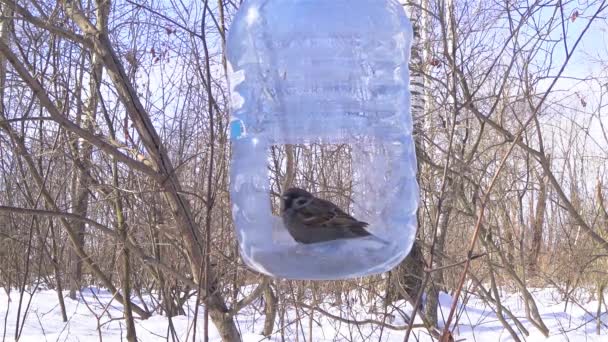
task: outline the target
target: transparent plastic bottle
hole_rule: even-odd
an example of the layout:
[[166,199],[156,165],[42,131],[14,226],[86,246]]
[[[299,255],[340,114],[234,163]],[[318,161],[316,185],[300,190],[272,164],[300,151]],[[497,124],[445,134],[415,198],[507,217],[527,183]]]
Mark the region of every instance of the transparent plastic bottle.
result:
[[[294,279],[342,279],[379,273],[392,269],[408,254],[415,238],[418,191],[416,180],[416,161],[411,121],[408,65],[412,32],[411,26],[400,3],[390,0],[244,0],[230,28],[227,43],[232,112],[230,131],[232,143],[232,157],[230,187],[234,221],[242,257],[248,266],[257,271],[273,276]],[[352,203],[348,210],[354,216],[370,224],[367,229],[374,237],[338,240],[314,244],[297,244],[287,233],[278,212],[273,213],[269,176],[269,151],[272,145],[312,143],[331,144],[347,144],[350,148]]]

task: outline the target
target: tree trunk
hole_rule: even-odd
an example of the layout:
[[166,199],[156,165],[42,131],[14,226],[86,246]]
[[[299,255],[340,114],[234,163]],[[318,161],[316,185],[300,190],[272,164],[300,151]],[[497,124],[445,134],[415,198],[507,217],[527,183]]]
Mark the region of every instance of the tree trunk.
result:
[[63,323],[68,321],[68,319],[64,300],[63,293],[63,288],[61,271],[59,261],[59,252],[58,243],[53,220],[49,218],[49,228],[51,235],[52,245],[51,256],[56,285],[56,291],[61,311]]
[[543,237],[543,231],[545,212],[547,200],[547,189],[548,177],[543,176],[539,183],[539,190],[535,213],[532,222],[532,238],[528,262],[528,269],[531,275],[536,275],[538,271],[539,258],[541,250]]
[[[88,187],[89,183],[86,171],[78,169],[74,171],[72,182],[72,194],[73,204],[72,202],[73,213],[81,217],[87,217],[89,193]],[[81,286],[82,276],[82,261],[72,248],[69,252],[70,264],[71,268],[70,273],[70,286],[69,297],[73,300],[77,300],[77,294]],[[85,243],[85,225],[84,221],[78,220],[73,220],[72,224],[76,232],[77,239],[76,242],[80,247],[84,249]],[[74,149],[76,153],[75,158],[81,158],[77,155],[80,154],[79,149]],[[78,140],[74,136],[75,146]],[[83,153],[82,160],[87,158]],[[89,163],[81,163],[84,165]]]
[[[429,69],[426,61],[429,57],[430,50],[429,29],[429,22],[428,14],[422,10],[428,8],[428,0],[422,0],[419,6],[409,1],[404,1],[404,8],[412,24],[413,34],[413,39],[409,66],[410,74],[411,112],[414,125],[414,138],[416,153],[424,150],[424,143],[421,133],[426,130],[427,121],[425,116],[429,109],[430,101],[426,101],[430,95],[427,87],[428,79],[425,75]],[[422,286],[424,275],[424,263],[422,251],[418,241],[415,241],[409,254],[394,272],[387,290],[387,300],[391,302],[406,296],[410,298],[404,298],[414,305],[419,293],[424,290]],[[418,213],[418,238],[425,239],[419,234],[422,230],[420,216]],[[417,181],[420,185],[420,177],[421,171],[420,164],[417,164]]]
[[265,316],[264,326],[263,330],[262,335],[268,338],[272,335],[275,321],[277,313],[278,302],[275,294],[271,286],[271,282],[269,282],[264,291],[264,296],[265,304],[264,308]]
[[[438,326],[438,319],[437,312],[439,304],[439,294],[442,288],[445,283],[442,269],[432,272],[431,277],[432,281],[427,285],[427,293],[425,309],[425,315],[428,321],[434,326]],[[450,200],[446,198],[443,206],[439,209],[442,211],[438,224],[435,245],[432,253],[435,253],[434,264],[430,267],[442,267],[444,264],[444,259],[436,256],[439,255],[443,255],[448,227],[449,219],[451,215],[451,207]],[[449,189],[452,183],[453,182],[447,182],[449,183],[447,187]],[[446,194],[446,196],[450,196],[450,194]]]
[[[120,251],[120,256],[122,260],[122,272],[121,281],[123,294],[125,298],[124,307],[123,311],[125,316],[125,320],[127,328],[127,340],[130,342],[136,342],[137,339],[130,297],[131,291],[131,270],[129,256],[129,251],[124,244],[128,239],[122,203],[119,194],[116,194],[114,202],[115,202],[115,211],[118,231],[123,241],[123,244],[118,246]],[[119,183],[118,185],[117,165],[116,161],[113,161],[114,185],[118,190]]]
[[391,271],[391,281],[387,289],[387,304],[392,303],[398,300],[403,299],[410,302],[413,306],[418,294],[421,290],[422,282],[424,275],[424,264],[422,252],[418,242],[415,242],[409,255],[404,260],[395,270]]
[[602,319],[602,307],[604,300],[604,291],[606,287],[606,283],[600,283],[597,288],[598,300],[598,304],[596,316],[596,333],[598,336],[601,335],[601,329],[603,324]]

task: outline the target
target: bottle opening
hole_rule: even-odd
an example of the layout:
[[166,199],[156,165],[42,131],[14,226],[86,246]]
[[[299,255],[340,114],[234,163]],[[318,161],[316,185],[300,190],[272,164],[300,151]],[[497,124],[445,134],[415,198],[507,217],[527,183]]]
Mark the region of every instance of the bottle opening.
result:
[[281,230],[273,232],[273,240],[280,242],[292,240],[301,243],[312,243],[342,239],[347,239],[366,236],[368,224],[363,217],[368,217],[370,213],[364,213],[365,206],[357,202],[353,196],[357,181],[356,174],[353,170],[353,150],[350,144],[335,144],[318,141],[313,143],[299,144],[279,144],[270,146],[268,161],[268,177],[272,214],[281,217],[283,225]]

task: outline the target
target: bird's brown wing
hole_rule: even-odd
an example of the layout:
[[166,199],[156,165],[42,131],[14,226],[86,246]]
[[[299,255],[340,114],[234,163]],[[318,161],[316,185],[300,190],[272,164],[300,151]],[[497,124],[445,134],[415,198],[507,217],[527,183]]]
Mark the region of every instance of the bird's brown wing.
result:
[[[367,223],[359,221],[343,211],[332,203],[328,201],[316,198],[312,202],[298,210],[302,222],[306,225],[312,228],[316,227],[321,228],[348,228],[353,229],[355,233],[359,233],[363,235],[367,235],[365,230],[362,228],[368,225]],[[357,231],[361,229],[361,233]]]

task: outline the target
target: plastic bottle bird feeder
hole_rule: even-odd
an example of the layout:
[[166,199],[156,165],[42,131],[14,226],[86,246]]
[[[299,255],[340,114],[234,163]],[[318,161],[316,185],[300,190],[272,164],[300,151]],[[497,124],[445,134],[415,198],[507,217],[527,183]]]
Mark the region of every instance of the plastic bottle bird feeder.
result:
[[[234,221],[242,257],[250,268],[271,276],[295,279],[325,280],[350,278],[388,271],[402,261],[410,251],[415,238],[418,189],[416,178],[416,161],[411,121],[408,65],[412,30],[401,5],[395,0],[245,0],[231,25],[227,43],[232,112],[231,128],[232,158],[230,188]],[[344,180],[349,192],[349,203],[341,208],[358,219],[370,223],[366,229],[375,236],[307,244],[296,243],[287,232],[278,210],[279,196],[271,195],[271,171],[269,165],[271,146],[279,148],[287,144],[302,146],[320,144],[348,146],[348,179]],[[318,180],[298,176],[297,170],[294,184],[316,195],[331,192]],[[286,166],[284,160],[277,168],[283,178]]]

